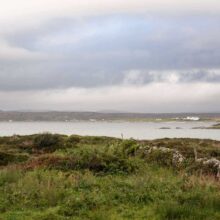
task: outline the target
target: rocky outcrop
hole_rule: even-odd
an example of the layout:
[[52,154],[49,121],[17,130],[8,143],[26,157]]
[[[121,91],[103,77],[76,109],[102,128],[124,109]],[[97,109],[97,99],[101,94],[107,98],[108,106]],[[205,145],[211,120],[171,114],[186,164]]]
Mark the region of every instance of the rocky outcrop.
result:
[[203,158],[198,158],[198,154],[197,153],[196,148],[194,148],[195,162],[197,163],[201,163],[202,165],[213,169],[213,171],[215,171],[216,178],[220,180],[220,160],[219,160],[215,158],[209,158],[211,159]]
[[185,160],[185,158],[178,150],[164,147],[160,147],[154,146],[153,147],[149,147],[146,149],[145,150],[145,154],[148,158],[149,155],[149,157],[156,153],[157,155],[158,157],[160,153],[161,160],[170,160],[170,162],[173,166],[177,167],[181,165]]

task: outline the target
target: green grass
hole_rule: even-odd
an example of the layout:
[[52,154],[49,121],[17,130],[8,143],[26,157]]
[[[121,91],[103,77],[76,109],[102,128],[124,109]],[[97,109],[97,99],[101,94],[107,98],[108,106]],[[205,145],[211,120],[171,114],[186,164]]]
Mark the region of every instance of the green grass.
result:
[[[220,183],[215,179],[213,171],[204,172],[203,168],[195,165],[193,159],[193,148],[196,147],[200,156],[220,158],[220,142],[208,140],[178,139],[165,139],[150,141],[123,140],[104,137],[56,136],[49,134],[44,135],[19,136],[0,138],[0,151],[4,153],[8,163],[2,163],[0,171],[0,220],[61,220],[76,219],[113,220],[130,219],[169,220],[182,219],[214,220],[220,219]],[[149,155],[145,153],[151,146],[164,147],[177,150],[183,154],[186,159],[185,163],[180,167],[174,166],[168,154],[158,153]],[[25,160],[14,159],[25,155]]]

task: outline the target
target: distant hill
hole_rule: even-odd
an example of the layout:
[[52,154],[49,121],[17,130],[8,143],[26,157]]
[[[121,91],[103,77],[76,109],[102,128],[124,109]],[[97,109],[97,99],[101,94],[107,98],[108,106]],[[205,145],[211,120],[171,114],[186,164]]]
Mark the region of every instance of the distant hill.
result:
[[84,121],[95,120],[99,121],[108,120],[155,120],[159,119],[162,120],[180,118],[178,119],[184,118],[188,116],[195,117],[199,117],[204,120],[213,119],[220,119],[220,113],[166,113],[162,114],[150,113],[115,113],[93,112],[60,112],[56,111],[40,112],[30,112],[10,111],[0,111],[0,121],[67,121],[84,120]]

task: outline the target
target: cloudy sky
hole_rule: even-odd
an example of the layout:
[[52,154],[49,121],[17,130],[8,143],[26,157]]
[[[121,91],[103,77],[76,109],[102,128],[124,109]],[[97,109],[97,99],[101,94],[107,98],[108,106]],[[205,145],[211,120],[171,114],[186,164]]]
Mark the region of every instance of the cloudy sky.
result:
[[183,1],[171,0],[82,0],[17,0],[0,1],[0,109],[9,110],[52,110],[85,111],[115,110],[130,112],[220,112],[220,0],[187,0]]

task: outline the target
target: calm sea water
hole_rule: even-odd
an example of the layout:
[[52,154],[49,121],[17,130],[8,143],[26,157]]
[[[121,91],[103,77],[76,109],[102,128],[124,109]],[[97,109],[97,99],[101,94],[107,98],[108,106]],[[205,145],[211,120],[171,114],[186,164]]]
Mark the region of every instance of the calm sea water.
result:
[[[69,134],[87,135],[104,136],[121,137],[121,133],[125,138],[146,139],[154,139],[167,137],[170,138],[179,137],[194,138],[209,139],[220,140],[220,130],[208,129],[191,129],[195,127],[211,126],[215,122],[0,122],[0,136],[10,136],[16,134],[24,135],[45,132],[57,133],[71,135]],[[160,129],[165,127],[171,129]]]

